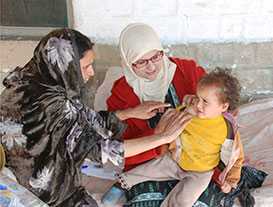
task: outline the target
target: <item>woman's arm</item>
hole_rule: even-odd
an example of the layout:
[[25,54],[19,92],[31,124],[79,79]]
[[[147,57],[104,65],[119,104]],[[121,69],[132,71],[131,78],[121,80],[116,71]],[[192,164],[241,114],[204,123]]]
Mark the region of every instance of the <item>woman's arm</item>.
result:
[[161,136],[163,135],[153,135],[149,136],[135,139],[125,140],[124,141],[124,152],[125,152],[124,156],[126,157],[130,157],[136,155],[154,148],[164,144],[167,142],[165,140],[164,142],[164,137]]
[[[122,120],[128,125],[125,131],[122,136],[123,140],[128,140],[134,138],[139,138],[149,136],[154,134],[154,129],[149,127],[148,121],[142,118],[154,115],[153,110],[158,111],[160,111],[160,106],[158,108],[156,104],[154,109],[150,110],[150,104],[146,105],[146,102],[141,104],[140,101],[130,86],[126,82],[125,78],[123,78],[116,82],[113,87],[111,96],[107,99],[107,103],[108,111],[114,111],[121,121]],[[142,163],[158,156],[159,154],[156,147],[149,150],[131,157],[127,157],[125,164],[125,169],[128,169],[140,163]],[[136,115],[130,115],[132,111],[130,110],[137,110],[134,108],[137,108],[144,112],[144,116],[140,114]],[[160,105],[163,103],[158,103]],[[121,115],[118,114],[121,113]]]
[[155,130],[155,134],[150,136],[147,136],[139,138],[127,140],[124,140],[125,157],[130,157],[141,153],[154,148],[171,142],[177,138],[191,119],[192,116],[190,114],[183,112],[179,112],[174,109],[169,109],[162,117],[158,125]]
[[166,107],[170,107],[170,105],[169,103],[165,103],[154,101],[147,101],[135,107],[122,110],[119,110],[115,112],[116,116],[121,120],[125,120],[130,118],[134,118],[146,120],[151,118],[156,115],[157,112],[164,112],[164,111]]

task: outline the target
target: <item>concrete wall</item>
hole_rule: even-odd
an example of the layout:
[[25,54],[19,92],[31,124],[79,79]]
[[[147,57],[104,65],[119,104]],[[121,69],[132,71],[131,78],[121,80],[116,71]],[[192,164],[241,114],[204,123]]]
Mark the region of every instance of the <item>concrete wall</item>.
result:
[[[201,65],[207,69],[211,69],[219,66],[232,68],[234,73],[239,77],[244,88],[244,93],[252,94],[267,93],[273,93],[273,42],[264,42],[262,43],[203,43],[177,44],[164,46],[170,55],[177,56],[185,58],[194,59]],[[0,41],[0,66],[1,64],[0,77],[3,78],[8,71],[18,65],[23,66],[32,56],[33,50],[37,43],[36,41]],[[112,66],[119,66],[120,61],[117,46],[111,45],[97,44],[95,49],[97,54],[96,66],[96,75],[93,87],[97,87],[103,79],[107,69]]]
[[[206,68],[213,68],[217,66],[231,67],[241,80],[245,93],[255,94],[260,93],[273,93],[273,0],[238,0],[171,0],[167,1],[163,0],[102,0],[78,0],[72,0],[72,6],[74,21],[74,27],[84,33],[97,43],[96,48],[97,54],[95,83],[92,87],[96,88],[104,78],[105,71],[111,66],[118,66],[120,62],[117,46],[120,31],[128,24],[132,22],[144,22],[149,24],[154,27],[159,34],[163,43],[171,55],[195,59],[198,63]],[[6,41],[0,41],[0,80],[11,69],[19,65],[23,66],[30,58],[37,41]]]
[[74,18],[75,27],[91,37],[97,42],[109,44],[117,43],[120,32],[128,23],[135,22],[144,22],[149,24],[154,27],[165,44],[176,44],[198,42],[246,42],[269,41],[273,39],[273,0],[167,0],[102,0],[73,0]]

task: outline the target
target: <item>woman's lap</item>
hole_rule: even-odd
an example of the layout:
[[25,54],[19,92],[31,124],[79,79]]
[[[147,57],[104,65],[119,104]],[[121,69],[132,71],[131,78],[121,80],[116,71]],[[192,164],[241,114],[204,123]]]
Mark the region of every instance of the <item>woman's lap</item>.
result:
[[126,193],[127,201],[127,203],[123,206],[128,207],[143,207],[147,206],[152,207],[158,207],[160,206],[162,202],[168,194],[175,186],[178,182],[179,181],[173,180],[171,181],[163,181],[159,182],[155,181],[149,181],[135,185]]
[[[241,199],[246,202],[250,202],[249,197],[251,190],[260,187],[264,181],[266,177],[266,173],[264,172],[248,166],[244,166],[242,170],[241,179],[239,183],[238,182],[238,187],[228,194],[223,193],[219,187],[218,187],[212,179],[209,185],[199,198],[194,206],[211,207],[224,202],[226,206],[232,206],[235,198],[241,196]],[[149,181],[135,185],[126,193],[127,202],[123,207],[159,207],[163,201],[175,186],[178,182],[176,179],[171,181],[159,181],[161,182],[153,181]]]

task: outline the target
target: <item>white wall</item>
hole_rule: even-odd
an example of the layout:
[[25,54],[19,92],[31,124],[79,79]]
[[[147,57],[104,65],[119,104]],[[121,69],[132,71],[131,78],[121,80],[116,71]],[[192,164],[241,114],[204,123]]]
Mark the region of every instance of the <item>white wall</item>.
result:
[[248,42],[273,41],[273,0],[73,0],[73,8],[74,12],[75,28],[80,30],[99,43],[116,44],[121,30],[129,23],[134,22],[141,22],[148,23],[156,29],[165,44],[201,42]]

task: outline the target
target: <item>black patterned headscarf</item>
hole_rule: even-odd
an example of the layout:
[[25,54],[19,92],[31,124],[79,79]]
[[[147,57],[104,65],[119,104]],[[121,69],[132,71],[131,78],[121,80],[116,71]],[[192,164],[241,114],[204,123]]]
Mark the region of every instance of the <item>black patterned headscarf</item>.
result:
[[22,68],[16,68],[4,81],[5,87],[14,87],[19,99],[18,103],[21,107],[23,130],[23,134],[27,137],[26,150],[30,157],[34,159],[32,178],[28,181],[33,190],[40,198],[52,206],[93,206],[91,199],[80,185],[80,167],[83,161],[86,157],[107,166],[114,166],[117,170],[122,169],[123,165],[123,142],[119,139],[124,128],[123,124],[117,119],[113,113],[103,112],[98,113],[85,106],[85,99],[87,95],[83,79],[80,68],[80,58],[78,52],[81,48],[77,48],[79,41],[87,41],[86,44],[92,48],[92,44],[89,39],[77,31],[69,29],[62,29],[51,32],[40,41],[34,52],[34,56],[27,65]]
[[[42,115],[50,114],[45,112],[46,108],[53,105],[52,109],[54,110],[53,115],[54,122],[57,122],[58,117],[68,116],[71,114],[71,110],[63,111],[61,107],[61,113],[67,113],[66,115],[62,114],[58,114],[58,109],[65,104],[69,110],[69,106],[73,111],[73,108],[70,103],[76,103],[77,101],[84,103],[85,98],[87,95],[83,78],[80,69],[79,56],[75,40],[75,35],[76,31],[68,29],[61,29],[52,32],[42,39],[34,51],[34,56],[30,62],[25,67],[26,71],[22,70],[23,80],[25,83],[23,87],[24,93],[21,105],[23,108],[23,120],[24,124],[23,133],[27,135],[28,138],[33,137],[27,144],[27,148],[31,149],[35,144],[39,144],[37,139],[44,139],[36,134],[42,131],[47,130],[51,131],[41,119]],[[66,103],[64,103],[60,100],[66,100]],[[43,116],[44,119],[48,119],[48,117]]]

